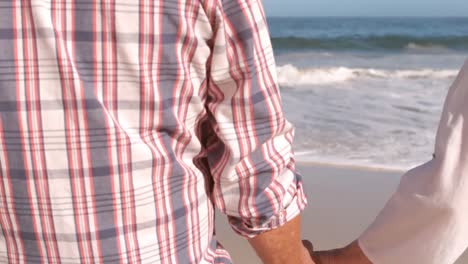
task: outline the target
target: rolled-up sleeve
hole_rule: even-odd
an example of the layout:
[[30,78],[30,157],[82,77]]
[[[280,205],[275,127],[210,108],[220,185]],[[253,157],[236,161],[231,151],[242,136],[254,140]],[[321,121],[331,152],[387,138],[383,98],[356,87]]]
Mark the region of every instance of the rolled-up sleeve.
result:
[[297,216],[305,207],[307,202],[304,193],[300,175],[296,172],[292,146],[294,134],[294,128],[285,118],[282,108],[276,74],[274,58],[263,8],[260,2],[255,0],[218,0],[214,20],[214,27],[213,47],[209,73],[209,82],[207,106],[211,119],[211,126],[214,132],[208,148],[208,157],[211,173],[214,179],[213,202],[220,211],[228,215],[230,224],[236,232],[246,237],[253,237],[261,233],[277,228]]

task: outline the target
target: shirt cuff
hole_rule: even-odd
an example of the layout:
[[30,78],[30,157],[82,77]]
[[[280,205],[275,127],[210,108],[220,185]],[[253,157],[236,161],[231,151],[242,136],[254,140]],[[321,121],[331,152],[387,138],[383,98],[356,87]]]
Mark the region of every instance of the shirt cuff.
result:
[[[238,234],[246,238],[252,238],[266,232],[271,231],[280,227],[292,220],[302,213],[307,206],[307,198],[305,194],[301,178],[298,174],[298,179],[295,185],[293,185],[288,191],[285,199],[290,201],[281,211],[268,219],[267,220],[260,218],[248,221],[233,217],[229,217],[229,222],[233,230]],[[286,199],[292,197],[292,199]]]

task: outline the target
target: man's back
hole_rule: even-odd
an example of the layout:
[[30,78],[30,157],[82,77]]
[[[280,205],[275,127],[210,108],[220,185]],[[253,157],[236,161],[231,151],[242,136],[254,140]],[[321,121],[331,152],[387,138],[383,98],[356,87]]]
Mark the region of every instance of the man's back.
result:
[[0,236],[0,262],[94,263],[230,263],[229,256],[215,241],[213,224],[214,206],[230,216],[234,229],[248,237],[284,223],[302,210],[305,205],[300,179],[295,175],[291,153],[292,128],[283,117],[273,70],[273,58],[261,6],[255,1],[230,1],[150,0],[82,1],[1,1],[0,10],[0,222],[3,232]]

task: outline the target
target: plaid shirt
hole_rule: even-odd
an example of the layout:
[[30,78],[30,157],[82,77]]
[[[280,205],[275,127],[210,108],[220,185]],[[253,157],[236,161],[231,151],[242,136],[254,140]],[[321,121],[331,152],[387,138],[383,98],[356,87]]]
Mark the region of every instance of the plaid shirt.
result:
[[274,59],[263,9],[258,0],[2,0],[0,7],[0,263],[231,263],[229,255],[216,240],[214,229],[214,208],[226,214],[234,230],[248,238],[275,228],[298,215],[306,203],[300,178],[296,173],[292,150],[293,128],[283,114],[275,72]]

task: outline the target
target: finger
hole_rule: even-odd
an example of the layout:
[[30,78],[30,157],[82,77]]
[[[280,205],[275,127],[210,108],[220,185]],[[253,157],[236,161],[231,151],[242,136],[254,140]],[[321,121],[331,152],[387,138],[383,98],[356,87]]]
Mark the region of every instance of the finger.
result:
[[314,251],[314,247],[312,243],[310,241],[306,240],[302,240],[302,242],[305,248],[309,250],[308,251],[310,252],[311,255]]

